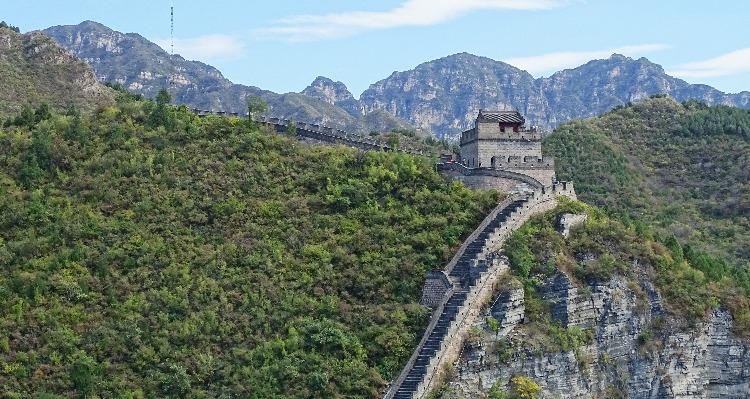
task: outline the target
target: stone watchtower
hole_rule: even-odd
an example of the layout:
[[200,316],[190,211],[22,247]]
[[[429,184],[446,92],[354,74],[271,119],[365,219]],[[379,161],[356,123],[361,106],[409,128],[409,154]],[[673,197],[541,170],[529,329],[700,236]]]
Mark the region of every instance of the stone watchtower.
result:
[[468,130],[462,133],[460,141],[461,163],[470,168],[488,168],[512,171],[533,177],[541,183],[548,186],[554,179],[554,161],[551,157],[543,157],[541,145],[542,135],[535,129],[527,129],[525,125],[525,118],[517,111],[492,111],[480,110],[476,119],[474,128]]
[[533,161],[543,158],[541,148],[541,135],[534,129],[530,130],[525,127],[525,118],[517,111],[490,111],[480,110],[475,122],[475,127],[462,133],[460,141],[461,161],[464,165],[471,168],[482,167],[499,167],[504,164]]

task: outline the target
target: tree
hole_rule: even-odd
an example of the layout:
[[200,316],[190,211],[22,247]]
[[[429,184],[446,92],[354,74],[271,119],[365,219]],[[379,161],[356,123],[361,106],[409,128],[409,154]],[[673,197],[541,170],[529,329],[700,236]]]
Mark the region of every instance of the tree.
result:
[[156,97],[156,106],[153,110],[150,116],[150,122],[153,127],[163,126],[169,131],[174,125],[174,116],[169,109],[169,104],[172,99],[168,92],[164,87],[158,93]]
[[101,373],[101,367],[94,358],[82,351],[80,351],[74,356],[75,360],[73,366],[73,370],[71,374],[71,378],[74,386],[79,393],[81,398],[86,398],[90,397],[94,390],[95,384]]
[[20,33],[20,29],[18,27],[7,24],[5,21],[1,21],[3,22],[0,22],[0,28],[6,28],[11,30],[17,33]]
[[537,395],[541,392],[541,388],[531,378],[523,376],[517,376],[511,378],[511,385],[513,386],[513,390],[517,393],[520,398],[527,399],[533,399],[537,398]]
[[256,118],[262,114],[268,112],[269,108],[269,105],[266,100],[256,96],[248,96],[247,101],[248,119],[252,120]]
[[290,136],[296,136],[297,124],[297,122],[293,119],[289,119],[286,128],[286,134]]

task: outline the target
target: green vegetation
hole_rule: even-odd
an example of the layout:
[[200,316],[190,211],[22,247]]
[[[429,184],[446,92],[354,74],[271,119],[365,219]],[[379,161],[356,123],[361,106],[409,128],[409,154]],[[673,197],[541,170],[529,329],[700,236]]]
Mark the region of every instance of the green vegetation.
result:
[[20,29],[18,27],[11,25],[7,24],[5,21],[1,21],[0,24],[0,29],[5,28],[17,33],[20,33]]
[[247,99],[247,111],[250,119],[255,119],[269,111],[269,105],[267,101],[259,97],[255,96],[249,96]]
[[490,399],[536,399],[541,391],[541,387],[531,378],[524,376],[513,376],[510,381],[510,391],[507,393],[499,382],[494,384],[487,393],[487,397]]
[[73,106],[91,112],[99,106],[114,104],[114,95],[113,91],[98,84],[96,77],[88,66],[60,47],[51,39],[38,32],[19,34],[19,29],[0,22],[0,39],[3,43],[2,57],[0,57],[0,92],[2,96],[0,103],[0,119],[18,115],[24,107],[35,108],[42,104],[48,104],[51,108],[61,112]]
[[389,146],[404,149],[411,149],[417,151],[422,151],[422,153],[436,159],[439,154],[444,153],[450,153],[452,149],[451,145],[446,140],[438,140],[429,134],[422,131],[418,132],[414,130],[402,128],[392,128],[391,130],[383,132],[375,131],[371,131],[368,135],[372,138],[388,144]]
[[[592,339],[589,332],[573,328],[564,329],[552,319],[548,303],[542,300],[538,290],[542,282],[559,270],[566,272],[582,289],[587,284],[607,281],[616,275],[628,279],[635,291],[640,291],[638,281],[641,276],[650,276],[663,295],[665,305],[689,328],[704,319],[710,310],[720,305],[730,310],[734,317],[735,332],[744,336],[750,335],[750,277],[743,269],[733,268],[703,252],[683,248],[672,235],[663,240],[641,223],[619,221],[594,208],[581,203],[567,201],[551,211],[534,217],[511,236],[506,243],[505,250],[509,255],[512,270],[523,280],[526,296],[526,310],[531,322],[522,326],[530,335],[527,345],[544,350],[572,350]],[[589,216],[585,223],[573,230],[569,238],[565,239],[553,229],[556,218],[560,212],[580,213],[585,211]],[[641,338],[645,342],[651,338],[650,331]]]
[[198,117],[185,109],[168,106],[163,95],[155,103],[119,91],[117,106],[101,107],[93,114],[72,109],[64,116],[43,105],[8,119],[0,133],[0,390],[8,397],[154,398],[185,397],[308,398],[377,398],[386,380],[396,375],[418,341],[429,315],[416,304],[426,270],[441,267],[464,237],[497,201],[497,194],[471,192],[459,184],[446,185],[434,171],[431,161],[398,153],[362,152],[342,147],[308,147],[287,136],[261,131],[240,118]]
[[750,146],[750,110],[721,106],[708,107],[693,100],[682,104],[665,97],[656,96],[644,102],[620,107],[597,118],[573,121],[560,127],[544,141],[545,150],[556,158],[558,178],[573,180],[580,200],[602,207],[610,213],[652,225],[661,236],[674,235],[679,242],[711,254],[709,263],[720,263],[719,258],[724,259],[731,265],[747,270],[750,266]]

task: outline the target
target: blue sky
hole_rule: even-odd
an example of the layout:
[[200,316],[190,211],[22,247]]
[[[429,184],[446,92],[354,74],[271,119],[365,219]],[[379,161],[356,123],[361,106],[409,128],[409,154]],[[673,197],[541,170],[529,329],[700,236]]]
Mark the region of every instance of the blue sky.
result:
[[[350,1],[336,0],[212,1],[173,0],[175,15],[175,51],[188,59],[197,60],[213,65],[232,81],[278,92],[299,92],[320,75],[345,83],[356,97],[371,84],[388,76],[393,72],[411,69],[421,63],[460,52],[467,52],[505,62],[528,71],[535,77],[548,76],[558,70],[575,67],[592,59],[605,58],[616,52],[635,58],[645,57],[664,67],[667,72],[691,83],[704,83],[730,93],[750,90],[750,34],[748,28],[750,1],[744,0],[416,0],[380,0]],[[170,50],[170,0],[4,0],[0,19],[27,31],[94,20],[122,33],[136,32]]]

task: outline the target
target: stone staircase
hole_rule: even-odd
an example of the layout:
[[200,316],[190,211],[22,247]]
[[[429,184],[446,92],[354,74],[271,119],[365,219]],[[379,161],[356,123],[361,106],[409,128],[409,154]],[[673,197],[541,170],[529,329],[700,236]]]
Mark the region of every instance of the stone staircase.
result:
[[411,399],[418,388],[425,378],[429,366],[432,359],[435,355],[443,346],[443,342],[448,332],[450,325],[455,320],[459,310],[463,305],[468,293],[466,290],[454,291],[443,307],[438,320],[418,354],[415,361],[392,398],[399,399]]
[[466,248],[459,259],[457,263],[448,274],[451,277],[460,283],[463,288],[467,288],[473,286],[479,277],[488,270],[487,258],[489,245],[495,241],[491,240],[498,235],[498,231],[510,217],[514,213],[527,202],[527,199],[523,198],[513,201],[500,212],[495,217]]
[[460,326],[472,305],[476,301],[478,292],[477,286],[487,281],[487,275],[496,273],[498,268],[498,260],[494,253],[499,243],[497,238],[506,236],[511,231],[506,224],[515,215],[517,220],[529,200],[525,197],[517,197],[501,203],[469,237],[451,262],[447,265],[445,270],[453,284],[453,288],[446,293],[444,301],[434,312],[432,321],[428,327],[422,340],[399,377],[395,381],[386,395],[385,399],[410,399],[422,396],[434,378],[445,352],[460,332]]

